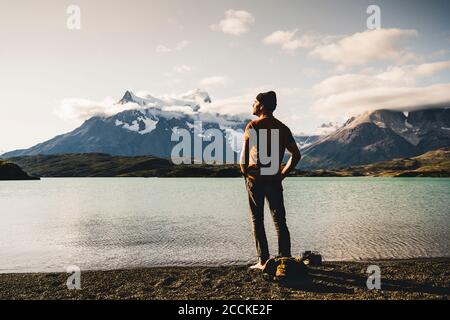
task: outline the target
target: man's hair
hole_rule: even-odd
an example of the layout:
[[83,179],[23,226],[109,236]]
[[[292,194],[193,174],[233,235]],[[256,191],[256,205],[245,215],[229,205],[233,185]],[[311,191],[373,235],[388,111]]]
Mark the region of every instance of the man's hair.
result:
[[258,94],[256,98],[268,111],[273,112],[276,108],[277,104],[277,100],[276,93],[273,91],[268,91],[270,92],[260,93]]

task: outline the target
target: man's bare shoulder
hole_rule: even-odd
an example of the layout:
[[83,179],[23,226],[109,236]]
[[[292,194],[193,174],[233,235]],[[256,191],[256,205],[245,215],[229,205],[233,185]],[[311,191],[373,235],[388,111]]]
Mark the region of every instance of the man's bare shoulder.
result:
[[254,128],[258,121],[258,119],[253,119],[255,120],[250,121],[247,125],[245,130],[248,130]]

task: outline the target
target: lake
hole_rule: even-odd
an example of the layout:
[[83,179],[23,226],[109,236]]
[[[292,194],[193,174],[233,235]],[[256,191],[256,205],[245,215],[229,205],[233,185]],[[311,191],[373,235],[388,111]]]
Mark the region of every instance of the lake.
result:
[[[164,179],[150,178],[44,178],[40,181],[0,181],[0,272],[64,271],[67,266],[75,265],[83,269],[110,269],[176,265],[228,265],[255,262],[255,252],[246,193],[243,179],[185,178]],[[291,233],[293,254],[297,255],[306,250],[317,250],[328,260],[353,260],[387,258],[450,257],[450,178],[359,178],[288,178],[284,183],[288,225]],[[271,254],[276,256],[276,238],[269,211],[266,211],[266,226]]]

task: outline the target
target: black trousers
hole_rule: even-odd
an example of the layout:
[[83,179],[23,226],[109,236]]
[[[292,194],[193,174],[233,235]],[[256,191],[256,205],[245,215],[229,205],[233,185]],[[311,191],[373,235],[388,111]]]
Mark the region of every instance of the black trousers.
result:
[[246,184],[248,195],[254,236],[256,245],[257,255],[263,263],[270,258],[267,239],[264,224],[264,200],[266,199],[271,213],[277,234],[278,240],[278,255],[282,257],[291,257],[291,248],[290,235],[286,221],[286,214],[283,196],[283,189],[281,179],[266,179],[257,178],[254,180],[246,178]]

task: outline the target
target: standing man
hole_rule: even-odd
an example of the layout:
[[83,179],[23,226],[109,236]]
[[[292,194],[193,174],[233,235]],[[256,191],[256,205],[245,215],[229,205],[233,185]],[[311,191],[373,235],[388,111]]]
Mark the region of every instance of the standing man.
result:
[[[286,215],[283,197],[282,181],[301,159],[301,154],[289,128],[273,116],[277,103],[276,93],[271,91],[258,94],[253,104],[253,114],[259,118],[252,121],[247,125],[244,136],[244,144],[241,156],[241,172],[245,178],[249,201],[257,253],[259,261],[250,269],[263,269],[266,262],[270,257],[264,225],[264,200],[267,199],[278,237],[278,255],[284,257],[291,257],[291,249],[290,234],[286,222]],[[282,167],[281,162],[287,149],[291,155],[286,165]]]

